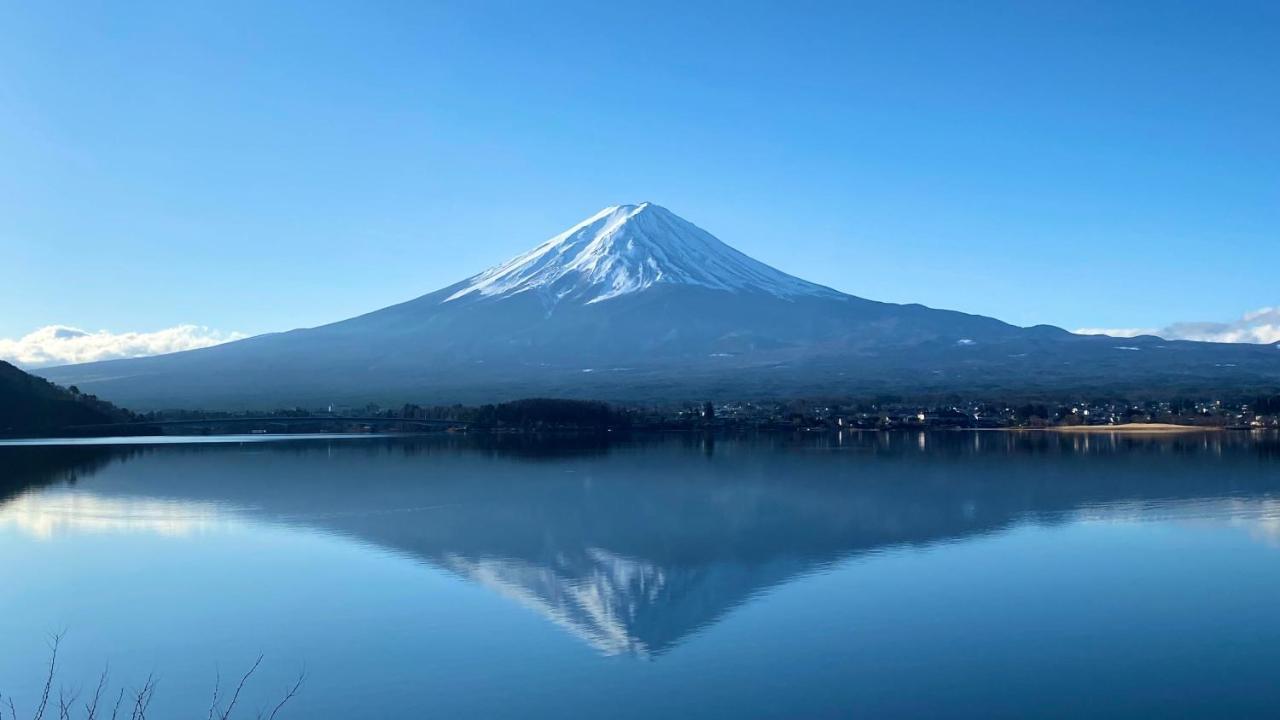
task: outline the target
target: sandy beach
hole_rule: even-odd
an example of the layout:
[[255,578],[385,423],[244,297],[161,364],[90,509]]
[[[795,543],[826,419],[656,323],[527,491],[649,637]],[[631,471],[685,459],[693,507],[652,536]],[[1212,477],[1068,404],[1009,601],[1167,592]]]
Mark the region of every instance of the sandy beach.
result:
[[1098,426],[1060,426],[1046,427],[1045,430],[1066,433],[1109,434],[1113,433],[1134,434],[1160,434],[1210,432],[1220,431],[1221,427],[1158,423],[1131,423],[1127,424]]

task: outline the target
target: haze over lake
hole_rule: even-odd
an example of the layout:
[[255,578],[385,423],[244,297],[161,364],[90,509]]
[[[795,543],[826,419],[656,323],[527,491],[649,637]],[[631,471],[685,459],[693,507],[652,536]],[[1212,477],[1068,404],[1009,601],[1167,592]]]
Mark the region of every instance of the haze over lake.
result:
[[723,717],[1129,715],[1225,716],[1267,713],[1279,699],[1280,621],[1272,606],[1280,585],[1280,447],[1276,439],[1219,432],[1166,438],[1064,437],[1041,433],[871,433],[807,439],[674,438],[625,441],[373,437],[242,443],[0,448],[0,624],[2,689],[29,700],[38,692],[47,633],[65,629],[63,678],[88,684],[108,661],[116,678],[161,677],[155,716],[200,713],[218,669],[226,679],[264,652],[268,658],[249,694],[253,708],[271,701],[303,665],[311,677],[292,711],[299,717],[663,717],[675,712]]

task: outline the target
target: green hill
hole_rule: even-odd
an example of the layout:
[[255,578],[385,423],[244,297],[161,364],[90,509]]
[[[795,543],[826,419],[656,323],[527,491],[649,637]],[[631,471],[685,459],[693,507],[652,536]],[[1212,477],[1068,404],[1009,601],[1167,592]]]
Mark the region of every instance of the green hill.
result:
[[29,374],[6,362],[0,360],[0,436],[46,434],[72,426],[116,422],[131,419],[130,413],[92,395],[81,394],[73,388],[67,389]]

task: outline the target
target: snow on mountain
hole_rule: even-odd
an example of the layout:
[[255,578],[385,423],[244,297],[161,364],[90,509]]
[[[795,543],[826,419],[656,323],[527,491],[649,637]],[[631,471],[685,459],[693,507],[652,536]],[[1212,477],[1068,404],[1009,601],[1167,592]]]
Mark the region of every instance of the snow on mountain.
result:
[[741,253],[700,228],[657,205],[646,203],[608,207],[528,252],[465,281],[462,287],[443,300],[447,303],[468,297],[504,297],[534,291],[554,303],[567,299],[586,304],[597,303],[662,284],[683,284],[736,292],[759,292],[783,298],[802,296],[838,297],[841,293],[776,270]]

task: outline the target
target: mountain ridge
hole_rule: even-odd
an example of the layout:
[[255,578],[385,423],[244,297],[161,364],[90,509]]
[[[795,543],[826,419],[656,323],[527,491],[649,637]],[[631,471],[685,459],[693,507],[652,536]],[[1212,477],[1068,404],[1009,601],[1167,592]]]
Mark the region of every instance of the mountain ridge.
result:
[[627,401],[901,392],[990,392],[1122,388],[1254,388],[1280,383],[1280,355],[1275,348],[1076,335],[1052,326],[1017,327],[993,318],[913,304],[899,305],[860,298],[790,276],[746,256],[695,225],[652,203],[607,207],[521,255],[447,287],[395,305],[321,326],[265,335],[184,353],[43,369],[37,372],[62,384],[73,383],[136,409],[176,407],[234,408],[376,402],[492,402],[537,395]]

